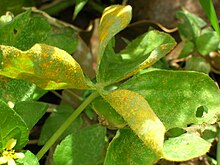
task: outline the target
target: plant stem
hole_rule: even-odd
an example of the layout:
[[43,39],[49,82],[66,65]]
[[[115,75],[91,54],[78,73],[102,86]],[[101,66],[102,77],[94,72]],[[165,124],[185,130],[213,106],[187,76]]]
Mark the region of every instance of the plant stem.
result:
[[37,154],[36,157],[37,157],[39,161],[43,156],[50,148],[63,133],[71,124],[80,114],[97,96],[99,96],[98,92],[94,91],[96,92],[94,92],[88,97],[86,99],[70,116],[69,117],[60,127],[52,136],[41,149]]
[[220,165],[220,127],[218,122],[217,131],[217,136],[218,140],[217,145],[217,154],[216,155],[217,165]]

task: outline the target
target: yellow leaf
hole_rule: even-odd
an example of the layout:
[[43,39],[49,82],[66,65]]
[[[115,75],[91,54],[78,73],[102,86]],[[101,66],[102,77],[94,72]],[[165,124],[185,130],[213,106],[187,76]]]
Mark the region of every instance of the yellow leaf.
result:
[[120,31],[126,27],[129,23],[131,19],[132,15],[132,10],[131,6],[127,5],[128,6],[116,5],[112,5],[114,6],[107,7],[104,11],[100,21],[99,32],[99,55],[98,64],[101,59],[105,49],[108,43],[114,35],[115,35]]
[[42,88],[48,90],[60,89],[67,88],[88,89],[92,89],[92,82],[87,79],[84,76],[83,72],[79,64],[65,51],[55,47],[43,44],[35,44],[32,48],[26,51],[22,51],[12,46],[8,46],[0,45],[0,48],[2,52],[1,63],[0,75],[12,78],[25,80],[30,81]]
[[163,124],[153,111],[146,100],[140,95],[134,92],[127,90],[117,90],[103,97],[105,97],[105,98],[110,104],[125,120],[131,128],[145,144],[147,146],[152,148],[158,155],[162,156],[163,150],[163,144],[164,140],[165,128]]

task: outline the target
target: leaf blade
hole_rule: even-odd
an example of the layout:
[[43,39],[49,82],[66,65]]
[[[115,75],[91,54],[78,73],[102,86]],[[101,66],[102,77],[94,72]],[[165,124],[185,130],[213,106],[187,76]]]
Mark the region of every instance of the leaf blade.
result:
[[164,125],[162,123],[155,114],[150,107],[147,101],[140,95],[134,92],[132,92],[128,90],[117,90],[113,92],[108,94],[109,95],[104,96],[105,98],[110,104],[125,120],[131,128],[138,136],[144,143],[146,145],[151,147],[154,152],[161,156],[162,156],[163,148],[163,144],[165,129]]
[[66,88],[91,89],[92,83],[87,79],[84,76],[80,66],[68,53],[58,48],[50,46],[43,44],[35,44],[32,48],[26,51],[22,51],[13,47],[8,46],[0,45],[0,49],[2,50],[1,67],[0,74],[7,77],[26,80],[30,81],[34,83],[43,89],[48,90]]
[[127,5],[128,6],[117,5],[113,5],[108,7],[104,10],[104,11],[100,21],[99,30],[99,42],[98,55],[99,53],[98,65],[102,57],[102,56],[106,47],[108,43],[114,35],[115,35],[120,31],[126,27],[129,23],[131,19],[131,13],[132,9],[131,6]]

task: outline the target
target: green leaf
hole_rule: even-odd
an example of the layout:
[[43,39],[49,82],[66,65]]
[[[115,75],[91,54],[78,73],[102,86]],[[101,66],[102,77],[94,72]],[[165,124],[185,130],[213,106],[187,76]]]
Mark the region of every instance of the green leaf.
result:
[[177,14],[177,18],[181,21],[180,22],[178,25],[178,32],[179,32],[181,37],[183,41],[190,40],[194,41],[200,34],[201,33],[201,29],[206,26],[206,23],[202,19],[191,13],[186,10],[180,10],[182,11],[177,11],[176,16]]
[[31,11],[29,10],[25,12],[18,15],[13,19],[9,22],[0,28],[0,36],[1,36],[0,40],[0,44],[3,45],[10,45],[22,50],[26,50],[30,48],[36,43],[41,43],[47,38],[47,34],[51,31],[51,27],[49,23],[42,17],[38,16],[32,18],[31,15]]
[[193,55],[193,57],[188,59],[187,61],[186,59],[186,64],[184,68],[184,69],[194,71],[202,72],[207,74],[211,71],[211,67],[209,63],[203,58],[198,56],[199,57],[194,57]]
[[110,129],[116,129],[125,127],[127,123],[124,120],[109,104],[109,103],[105,101],[102,97],[98,97],[93,101],[91,105],[92,105],[93,110],[99,115],[99,119],[101,123]]
[[3,16],[0,19],[0,44],[13,46],[19,49],[24,50],[30,49],[34,44],[39,43],[43,43],[48,44],[52,46],[55,46],[66,51],[71,54],[73,53],[77,46],[78,40],[76,29],[69,25],[62,23],[54,18],[51,17],[45,13],[41,11],[32,9],[33,11],[29,10],[18,15],[14,18],[9,15]]
[[213,27],[217,33],[220,38],[220,31],[219,26],[218,19],[216,15],[215,9],[213,5],[212,0],[200,0],[200,4],[201,4],[203,9],[211,23]]
[[41,96],[47,92],[39,88],[34,84],[23,80],[18,80],[6,78],[5,77],[0,79],[0,95],[1,99],[8,103],[9,101],[15,104],[16,102],[32,100],[36,100],[36,94],[39,93],[39,96],[37,97]]
[[103,85],[108,85],[119,81],[127,78],[138,72],[140,70],[150,66],[154,64],[164,56],[171,50],[173,49],[176,44],[174,39],[170,35],[157,31],[150,31],[140,36],[136,39],[129,43],[127,47],[118,54],[115,54],[111,44],[108,45],[106,49],[102,59],[99,67],[99,71],[97,77],[97,81]]
[[152,110],[148,103],[142,96],[137,93],[127,90],[117,90],[113,92],[112,92],[105,96],[104,95],[105,98],[110,104],[125,120],[131,128],[138,136],[144,143],[147,146],[157,154],[159,155],[157,156],[162,156],[163,146],[163,144],[165,129],[164,125],[162,123]]
[[54,164],[57,165],[86,165],[90,165],[99,164],[103,162],[103,160],[105,153],[106,143],[105,138],[106,130],[105,128],[98,125],[94,125],[85,128],[81,130],[66,137],[57,147],[54,153]]
[[28,129],[24,121],[15,111],[8,107],[7,103],[6,105],[1,99],[0,102],[0,116],[4,117],[0,121],[0,150],[5,147],[6,144],[9,139],[13,138],[17,140],[17,142],[15,148],[15,149],[19,149],[23,147],[27,144],[28,138]]
[[44,114],[46,111],[48,107],[48,105],[44,103],[31,101],[23,101],[15,104],[14,110],[20,115],[25,122],[27,126],[29,129],[30,130],[38,121]]
[[8,77],[17,79],[21,79],[30,81],[34,83],[43,89],[48,90],[67,88],[90,89],[93,83],[87,79],[86,79],[80,66],[68,53],[63,50],[50,46],[42,44],[37,44],[27,51],[22,51],[13,47],[8,46],[0,45],[0,49],[2,50],[1,66],[0,75]]
[[[146,99],[153,110],[165,126],[167,130],[177,127],[181,128],[193,123],[195,124],[208,123],[215,123],[218,117],[220,106],[219,100],[220,96],[220,92],[216,85],[211,78],[207,75],[202,73],[196,72],[179,71],[157,70],[153,70],[140,75],[134,77],[123,84],[122,84],[120,88],[130,90],[138,93]],[[201,106],[207,107],[208,112],[203,112],[202,116],[198,117],[196,116],[197,112]]]
[[73,19],[75,19],[80,11],[81,11],[88,1],[89,0],[76,0],[75,5],[74,14],[73,15]]
[[195,135],[187,133],[175,138],[171,138],[165,141],[164,146],[164,158],[171,161],[184,161],[197,157],[204,155],[208,152],[211,146],[212,145],[203,139]]
[[27,151],[24,152],[25,156],[23,159],[16,159],[16,165],[39,165],[39,163],[37,157],[31,152],[27,150]]
[[196,46],[198,51],[203,55],[207,55],[212,51],[214,51],[218,49],[218,45],[220,41],[219,38],[218,34],[215,32],[208,32],[210,33],[205,33],[199,36],[196,40]]
[[184,58],[188,56],[194,52],[195,50],[194,51],[195,47],[195,46],[193,42],[189,41],[184,41],[183,49],[182,49],[180,54],[178,58]]
[[99,32],[99,48],[98,55],[99,53],[98,65],[102,57],[102,56],[106,47],[108,43],[115,35],[126,27],[129,23],[131,19],[132,15],[132,10],[131,6],[127,5],[128,6],[117,5],[113,5],[108,7],[104,10],[104,11],[100,21]]
[[113,140],[111,142],[108,148],[106,157],[104,165],[151,165],[155,163],[160,158],[157,154],[152,151],[150,147],[146,146],[134,133],[132,130],[128,129],[120,129],[117,133]]
[[[41,145],[45,144],[49,139],[56,131],[65,120],[71,115],[74,110],[73,109],[70,105],[65,104],[61,104],[57,109],[55,109],[47,119],[43,126],[40,137],[38,141],[38,144]],[[59,138],[62,139],[69,134],[75,132],[79,130],[82,125],[82,121],[81,117],[79,117],[74,120],[74,121],[69,127],[63,134],[63,135]]]

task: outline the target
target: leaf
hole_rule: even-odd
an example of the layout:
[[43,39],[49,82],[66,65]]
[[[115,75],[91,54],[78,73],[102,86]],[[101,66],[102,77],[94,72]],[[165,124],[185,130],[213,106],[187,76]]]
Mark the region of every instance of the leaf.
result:
[[212,31],[213,32],[205,33],[199,36],[196,40],[196,46],[200,54],[201,53],[203,55],[207,55],[212,51],[214,51],[218,49],[218,45],[220,41],[219,38],[218,34],[217,33]]
[[38,159],[37,158],[33,153],[28,150],[24,152],[25,156],[23,159],[16,159],[16,165],[39,165]]
[[220,31],[219,26],[218,19],[216,15],[215,9],[213,5],[212,0],[199,0],[201,5],[203,9],[210,21],[212,25],[216,32],[217,32],[218,36],[220,36]]
[[102,56],[106,47],[108,43],[112,38],[114,36],[128,25],[131,19],[132,15],[132,10],[131,6],[127,5],[128,6],[117,5],[113,5],[106,8],[103,13],[100,21],[99,32],[99,46],[98,55],[99,53],[98,65],[102,57]]
[[106,157],[104,165],[124,165],[122,164],[131,165],[151,165],[155,163],[160,157],[155,153],[151,149],[151,148],[143,144],[143,142],[136,136],[132,130],[128,129],[120,129],[117,133],[113,140],[111,142],[108,148]]
[[171,161],[183,161],[190,160],[190,159],[204,155],[208,152],[211,146],[212,145],[203,139],[195,135],[187,133],[175,138],[171,138],[165,141],[164,146],[164,158]]
[[8,103],[9,101],[15,104],[16,102],[32,100],[35,100],[47,92],[43,90],[38,87],[34,84],[23,80],[18,80],[6,78],[5,77],[0,79],[0,93],[1,99]]
[[209,74],[210,70],[211,72],[211,68],[210,64],[206,61],[207,60],[203,58],[198,56],[198,57],[193,56],[193,57],[190,58],[186,60],[186,63],[184,69],[194,71],[202,72],[208,74]]
[[154,64],[164,56],[171,50],[173,49],[176,44],[174,39],[170,35],[157,31],[150,31],[140,36],[136,39],[129,43],[127,47],[118,54],[115,54],[111,44],[107,46],[99,67],[97,78],[98,83],[100,83],[104,86],[120,81],[129,77],[133,75],[139,71]]
[[73,16],[73,19],[75,19],[80,11],[81,11],[88,1],[89,0],[76,0],[75,4],[76,2]]
[[0,102],[0,116],[4,117],[0,121],[0,150],[4,147],[9,139],[13,138],[17,140],[17,142],[15,148],[15,149],[19,149],[23,147],[27,144],[28,138],[28,129],[23,119],[13,110],[9,108],[7,104],[5,104],[1,99]]
[[[53,46],[55,46],[66,51],[71,54],[76,49],[78,42],[77,31],[69,25],[64,25],[54,18],[51,17],[45,13],[41,11],[32,8],[32,11],[28,10],[18,15],[14,18],[7,15],[1,17],[6,19],[1,25],[2,19],[0,19],[0,45],[8,45],[13,46],[19,49],[24,50],[30,49],[34,44],[39,43],[44,43]],[[7,20],[5,17],[7,16]]]
[[[155,113],[165,126],[167,130],[177,127],[181,128],[193,123],[196,124],[207,123],[211,124],[216,122],[219,114],[220,104],[219,102],[220,94],[219,90],[214,82],[210,78],[208,75],[202,73],[196,72],[182,71],[160,70],[156,70],[150,71],[136,76],[121,85],[120,89],[124,89],[133,91],[138,93],[147,100],[149,104]],[[209,112],[203,112],[202,117],[196,117],[197,111],[202,105],[207,108]]]
[[[39,146],[40,145],[44,145],[49,139],[56,131],[60,126],[73,112],[73,108],[69,105],[65,104],[61,104],[57,109],[55,109],[47,119],[44,124],[41,131],[40,137],[38,141]],[[63,134],[59,139],[60,140],[67,136],[69,134],[78,131],[82,125],[82,121],[81,117],[79,117],[74,120],[74,121],[69,127]]]
[[31,101],[23,101],[15,104],[14,110],[20,115],[25,122],[30,131],[33,127],[44,114],[46,111],[48,107],[48,105],[44,103]]
[[81,130],[66,137],[57,147],[54,153],[54,164],[57,165],[88,165],[100,164],[101,163],[105,153],[105,149],[106,143],[105,138],[106,130],[105,128],[98,125],[94,125],[85,128]]
[[116,111],[121,115],[131,128],[138,136],[144,143],[147,146],[157,154],[162,157],[163,144],[165,129],[165,128],[162,123],[155,114],[152,110],[148,103],[142,96],[137,93],[127,90],[115,90],[117,91],[112,92],[105,96],[104,95],[105,98]]
[[98,97],[93,101],[91,105],[93,109],[99,116],[99,120],[101,120],[101,123],[110,129],[116,129],[125,127],[127,123],[124,120],[109,104],[109,103],[105,101],[102,97]]
[[206,26],[206,22],[202,20],[202,19],[191,13],[186,10],[180,10],[182,11],[177,11],[176,16],[177,14],[177,18],[181,21],[180,22],[178,25],[178,32],[179,32],[181,37],[183,41],[190,40],[195,41],[196,38],[200,35],[201,31],[202,28]]
[[2,50],[0,75],[12,78],[21,79],[30,81],[34,83],[43,89],[50,90],[68,88],[86,89],[90,89],[92,82],[85,78],[82,71],[80,66],[68,53],[63,50],[50,46],[42,44],[37,44],[27,51],[22,51],[17,49],[13,47],[8,46],[0,45],[0,49]]

